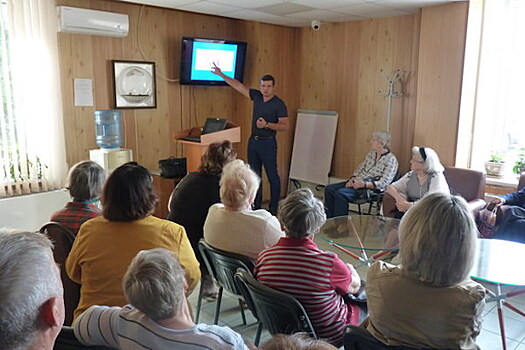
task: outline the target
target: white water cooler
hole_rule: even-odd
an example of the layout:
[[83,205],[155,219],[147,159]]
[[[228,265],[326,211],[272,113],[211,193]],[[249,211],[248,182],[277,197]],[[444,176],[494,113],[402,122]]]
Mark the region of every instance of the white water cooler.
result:
[[103,167],[107,174],[111,173],[115,169],[120,166],[128,162],[133,161],[132,149],[116,148],[111,149],[107,148],[101,148],[99,149],[94,149],[89,151],[90,160],[94,161]]

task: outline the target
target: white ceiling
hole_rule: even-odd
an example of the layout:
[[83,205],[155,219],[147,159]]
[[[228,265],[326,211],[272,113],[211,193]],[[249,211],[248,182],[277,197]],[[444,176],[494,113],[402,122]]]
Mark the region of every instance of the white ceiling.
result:
[[176,9],[192,12],[202,13],[240,19],[294,27],[302,27],[309,26],[314,19],[322,23],[343,22],[374,18],[398,16],[415,13],[419,8],[463,0],[119,0],[129,2]]

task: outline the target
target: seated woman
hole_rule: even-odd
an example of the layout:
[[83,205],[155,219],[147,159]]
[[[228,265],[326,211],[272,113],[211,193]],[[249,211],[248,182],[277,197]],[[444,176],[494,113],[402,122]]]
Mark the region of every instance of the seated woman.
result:
[[346,325],[359,323],[359,311],[357,306],[345,304],[343,296],[349,293],[356,293],[360,286],[360,278],[352,265],[344,263],[335,253],[327,251],[321,251],[313,241],[313,237],[327,219],[322,202],[313,196],[312,192],[308,189],[299,189],[288,195],[279,205],[278,215],[287,237],[281,239],[272,247],[262,252],[257,260],[255,271],[256,278],[266,285],[294,296],[300,301],[308,314],[318,336],[335,345],[340,345]]
[[420,348],[453,349],[478,349],[475,340],[481,329],[482,313],[485,303],[485,288],[468,277],[474,262],[476,246],[477,231],[473,217],[464,199],[460,197],[442,193],[433,193],[422,199],[403,217],[399,228],[401,265],[397,266],[380,261],[373,264],[368,272],[366,290],[368,298],[369,321],[367,327],[368,331],[377,339],[387,345]]
[[94,161],[86,160],[75,164],[68,173],[67,186],[73,201],[67,203],[64,208],[54,213],[51,217],[51,221],[57,222],[70,229],[74,235],[76,235],[82,223],[92,218],[99,216],[101,212],[99,208],[96,204],[99,198],[105,179],[105,173],[102,167]]
[[260,252],[276,243],[283,235],[278,219],[263,209],[251,210],[259,186],[260,178],[241,160],[235,160],[225,165],[220,181],[220,193],[221,203],[212,205],[209,210],[204,226],[204,237],[207,243],[215,248],[247,256],[255,261]]
[[80,302],[74,314],[75,318],[92,305],[122,306],[126,304],[121,282],[128,266],[135,255],[142,250],[156,248],[165,248],[172,251],[178,256],[180,263],[186,272],[186,279],[189,287],[188,294],[192,291],[200,277],[199,265],[183,227],[170,221],[150,216],[159,200],[153,190],[152,179],[147,169],[131,161],[114,170],[108,179],[102,193],[103,216],[92,219],[84,223],[81,227],[66,262],[66,271],[71,280],[81,284]]
[[200,265],[204,290],[203,291],[205,297],[216,297],[218,289],[214,284],[213,280],[207,271],[198,248],[198,242],[203,236],[203,226],[210,206],[220,202],[219,189],[219,182],[223,167],[228,163],[236,158],[236,152],[232,149],[232,145],[230,141],[224,141],[210,144],[201,159],[201,164],[197,172],[192,172],[187,175],[180,181],[171,195],[169,203],[169,211],[168,220],[178,223],[184,227]]
[[394,198],[397,209],[392,215],[397,218],[401,218],[415,203],[426,195],[435,192],[450,193],[449,187],[443,174],[444,168],[440,162],[438,155],[433,149],[426,147],[412,147],[413,154],[410,162],[411,170],[400,179],[388,187],[386,192]]
[[500,219],[493,238],[525,243],[525,187],[516,192],[492,199],[489,205],[498,205],[496,206],[506,205],[511,206],[504,210],[502,217]]
[[332,184],[325,187],[325,203],[328,217],[344,216],[348,215],[348,203],[359,197],[359,189],[376,189],[383,190],[393,181],[398,169],[398,162],[396,158],[390,151],[390,134],[385,131],[377,131],[372,134],[370,141],[371,150],[367,155],[365,159],[358,167],[348,181]]
[[123,307],[92,306],[78,318],[74,325],[75,336],[82,344],[90,346],[99,345],[122,349],[203,349],[248,350],[241,336],[227,327],[194,323],[185,295],[188,286],[184,278],[184,272],[174,253],[165,249],[158,248],[140,251],[132,261],[123,278],[124,293],[130,304]]

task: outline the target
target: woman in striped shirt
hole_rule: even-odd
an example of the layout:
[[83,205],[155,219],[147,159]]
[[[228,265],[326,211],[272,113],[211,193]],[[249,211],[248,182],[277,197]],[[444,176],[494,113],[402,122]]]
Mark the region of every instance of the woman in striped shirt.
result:
[[304,307],[319,337],[326,339],[334,345],[340,345],[346,324],[359,324],[359,311],[356,305],[346,305],[343,296],[349,293],[356,293],[360,286],[360,278],[352,265],[344,263],[334,252],[321,251],[312,240],[314,235],[326,220],[326,216],[322,202],[313,196],[312,192],[308,189],[299,189],[292,193],[280,203],[278,215],[287,237],[282,238],[273,246],[264,251],[259,255],[255,270],[256,278],[266,285],[292,295],[298,299]]

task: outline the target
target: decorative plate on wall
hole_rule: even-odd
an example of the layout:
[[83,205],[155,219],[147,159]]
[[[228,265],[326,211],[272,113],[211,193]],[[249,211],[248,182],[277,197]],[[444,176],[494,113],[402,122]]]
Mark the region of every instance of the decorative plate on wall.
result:
[[115,101],[115,108],[156,108],[155,70],[155,62],[149,62],[121,61],[113,60],[114,85]]

